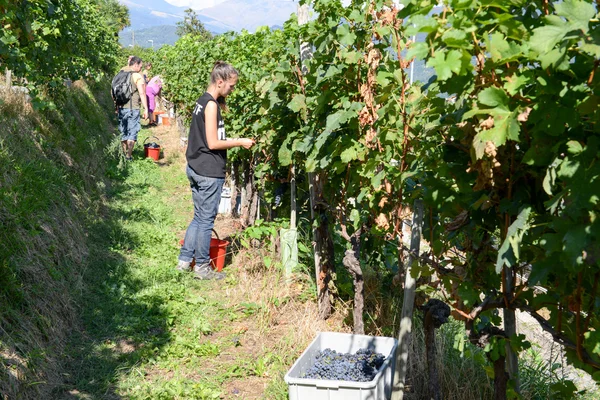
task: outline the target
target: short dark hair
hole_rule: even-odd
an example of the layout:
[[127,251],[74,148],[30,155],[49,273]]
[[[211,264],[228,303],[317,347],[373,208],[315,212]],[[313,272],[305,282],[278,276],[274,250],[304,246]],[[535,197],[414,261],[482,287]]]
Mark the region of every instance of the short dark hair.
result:
[[142,63],[142,59],[136,56],[134,56],[130,58],[129,63],[128,65],[131,66],[141,63]]

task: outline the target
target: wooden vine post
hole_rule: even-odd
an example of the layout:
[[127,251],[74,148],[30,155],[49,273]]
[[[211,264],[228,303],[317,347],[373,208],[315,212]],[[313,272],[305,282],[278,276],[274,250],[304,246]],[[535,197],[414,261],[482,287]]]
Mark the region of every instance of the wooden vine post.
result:
[[343,260],[343,264],[350,273],[353,278],[354,294],[353,319],[353,332],[357,334],[364,334],[364,321],[363,317],[364,305],[364,281],[362,269],[360,263],[360,251],[361,235],[365,229],[365,227],[361,227],[352,234],[352,236],[348,235],[345,224],[342,224],[342,237],[348,241],[351,245],[351,249],[346,250]]
[[424,316],[424,324],[423,324],[425,336],[426,356],[428,368],[428,381],[429,398],[432,400],[441,400],[443,398],[439,373],[437,366],[438,357],[435,336],[435,331],[440,328],[443,324],[447,322],[450,315],[450,307],[442,301],[437,299],[430,299],[422,308]]
[[[510,340],[506,340],[506,368],[513,383],[517,393],[520,392],[519,368],[518,363],[518,356],[514,350],[510,345]],[[517,333],[516,324],[517,324],[515,310],[507,308],[503,308],[504,331],[509,338],[515,337]],[[504,265],[504,282],[506,294],[507,292],[512,300],[512,296],[514,287],[513,279],[513,270]]]
[[252,180],[250,164],[248,160],[244,160],[242,165],[243,171],[243,186],[242,193],[241,214],[242,224],[246,227],[250,218],[250,209],[253,196],[253,184]]
[[[295,166],[292,164],[290,171],[290,181],[291,203],[290,228],[290,232],[293,232],[293,237],[294,243],[290,244],[294,247],[296,247],[296,255],[297,253],[297,214],[296,191],[296,179]],[[297,265],[297,256],[294,261],[292,256],[290,259],[285,264],[285,275],[288,279],[291,277],[293,268]]]
[[424,208],[422,200],[418,199],[414,202],[411,238],[410,251],[405,268],[405,277],[404,294],[398,339],[399,343],[398,348],[398,352],[395,363],[394,381],[392,395],[392,400],[402,400],[404,395],[405,382],[408,366],[408,355],[412,331],[412,319],[413,315],[416,286],[416,279],[413,275],[412,264],[419,256]]
[[[510,338],[516,337],[517,333],[517,323],[515,310],[507,306],[513,301],[514,295],[514,270],[505,264],[502,268],[502,283],[504,291],[505,308],[503,310],[503,315],[504,329],[506,334],[509,339],[506,343],[505,349],[506,353],[506,369],[513,383],[516,392],[520,393],[520,384],[519,373],[518,356],[514,349],[510,346]],[[513,195],[514,173],[514,163],[511,162],[510,172],[508,182],[508,199],[512,200]],[[511,218],[508,214],[504,214],[504,227],[502,237],[502,242],[506,241],[509,231],[509,227],[512,223]],[[511,159],[514,159],[514,147],[511,146]]]
[[232,165],[232,173],[231,171],[232,179],[231,207],[231,214],[233,218],[239,218],[240,214],[238,208],[238,194],[241,199],[241,192],[242,192],[241,188],[240,165],[241,163],[238,161],[234,161]]
[[291,196],[290,229],[280,229],[280,240],[282,260],[286,279],[290,283],[291,281],[292,273],[294,269],[298,264],[297,221],[296,187],[296,178],[295,167],[292,163],[290,170],[290,182]]

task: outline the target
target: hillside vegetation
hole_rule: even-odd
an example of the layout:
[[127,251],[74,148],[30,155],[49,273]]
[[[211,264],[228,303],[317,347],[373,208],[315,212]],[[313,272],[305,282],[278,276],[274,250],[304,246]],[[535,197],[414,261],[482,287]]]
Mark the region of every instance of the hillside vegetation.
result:
[[89,263],[91,242],[89,232],[102,217],[102,205],[107,186],[105,157],[114,138],[114,125],[110,123],[112,104],[106,84],[89,86],[79,81],[57,98],[55,110],[37,112],[20,96],[0,91],[0,170],[0,295],[0,393],[6,398],[45,398],[53,386],[62,380],[60,360],[68,335],[78,328],[78,310],[81,299],[77,299],[84,285],[82,278]]
[[[123,47],[127,48],[131,45],[139,46],[141,47],[158,49],[164,45],[173,45],[177,41],[179,37],[176,32],[177,27],[174,25],[160,25],[133,31],[132,29],[123,30],[119,34],[119,42]],[[151,39],[154,42],[150,42]]]

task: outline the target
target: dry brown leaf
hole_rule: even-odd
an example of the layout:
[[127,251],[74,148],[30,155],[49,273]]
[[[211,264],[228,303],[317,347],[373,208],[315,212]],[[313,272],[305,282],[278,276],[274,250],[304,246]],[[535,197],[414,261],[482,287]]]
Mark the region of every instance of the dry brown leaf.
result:
[[479,125],[483,128],[486,129],[491,129],[494,125],[494,118],[491,116],[485,120],[481,121]]
[[374,120],[367,107],[366,105],[359,113],[359,123],[361,127],[363,127],[367,125],[370,125],[374,123]]
[[386,178],[385,183],[385,189],[388,194],[391,194],[392,190],[392,186],[390,182]]
[[371,149],[375,148],[376,146],[375,142],[374,144],[373,142],[377,135],[377,133],[375,129],[371,127],[367,132],[366,137],[366,145]]
[[525,110],[518,115],[517,120],[520,122],[525,122],[528,120],[530,113],[532,110],[532,108],[528,107]]
[[374,48],[369,51],[369,52],[367,56],[367,63],[370,67],[372,69],[376,69],[378,66],[382,57],[382,55],[379,49]]
[[386,197],[382,197],[379,202],[378,204],[379,208],[383,208],[388,202],[388,198]]
[[485,147],[484,151],[486,155],[490,157],[495,158],[497,154],[497,148],[493,142],[492,141],[488,141],[485,143]]
[[394,24],[396,19],[397,11],[395,8],[391,8],[393,9],[386,10],[378,13],[377,16],[378,18],[381,22],[383,26],[392,25]]
[[403,24],[403,19],[396,19],[395,24],[394,22],[394,27],[396,30],[400,30],[402,28]]
[[383,213],[381,213],[376,217],[375,222],[377,227],[382,230],[388,230],[390,226],[387,216]]

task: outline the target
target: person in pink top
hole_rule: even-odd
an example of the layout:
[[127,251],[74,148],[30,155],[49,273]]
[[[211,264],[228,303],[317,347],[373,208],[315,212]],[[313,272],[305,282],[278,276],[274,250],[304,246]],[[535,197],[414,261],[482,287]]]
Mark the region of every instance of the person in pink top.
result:
[[157,75],[150,80],[146,87],[146,92],[148,108],[150,124],[152,126],[156,126],[156,121],[153,113],[156,107],[155,97],[159,95],[161,91],[162,87],[162,82],[161,77]]

